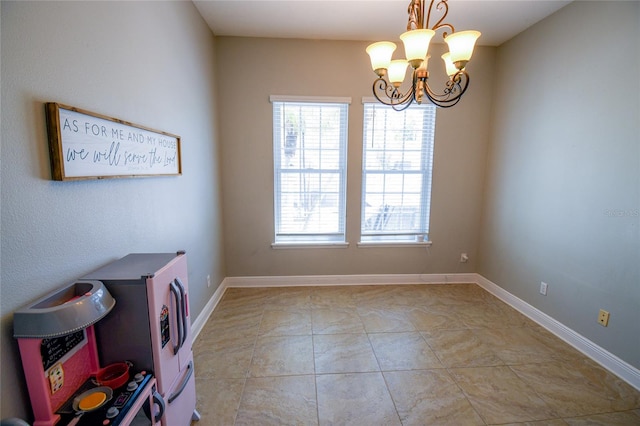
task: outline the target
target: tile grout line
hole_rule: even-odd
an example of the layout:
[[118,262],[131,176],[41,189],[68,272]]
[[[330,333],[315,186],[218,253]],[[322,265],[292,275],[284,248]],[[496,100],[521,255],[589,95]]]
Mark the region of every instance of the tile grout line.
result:
[[[552,407],[548,403],[545,398],[544,398],[524,379],[512,368],[512,365],[506,364],[507,368],[523,383],[548,407],[552,410],[555,415],[554,417],[547,419],[541,419],[535,421],[544,421],[557,419],[561,419],[560,413],[559,413]],[[545,363],[540,363],[543,364]],[[513,364],[516,365],[518,364]]]
[[488,422],[485,418],[476,408],[474,404],[473,405],[469,397],[469,396],[460,385],[453,374],[450,372],[449,367],[445,366],[445,370],[447,373],[451,378],[453,382],[460,391],[465,398],[467,402],[473,410],[483,422],[485,426],[490,424]]
[[394,407],[395,412],[401,425],[403,424],[396,402],[389,388],[387,380],[385,376],[378,356],[375,350],[371,341],[369,333],[366,329],[364,322],[359,312],[355,309],[356,314],[361,322],[366,335],[369,345],[378,365],[379,371],[385,385],[385,388]]
[[[424,331],[418,330],[418,332],[423,339],[439,361],[450,378],[461,393],[469,405],[482,421],[485,426],[489,424],[487,421],[476,408],[469,398],[467,394],[461,387],[450,370],[448,365],[444,363],[439,355],[429,343],[427,339],[425,338],[423,333],[429,331]],[[413,326],[415,326],[412,321]]]
[[[470,366],[466,366],[462,365],[449,367],[442,361],[441,357],[430,344],[425,335],[429,331],[421,331],[410,318],[409,323],[416,329],[415,331],[427,345],[441,364],[443,369],[452,380],[467,402],[485,425],[489,424],[470,401],[469,397],[452,373],[452,369],[461,368],[470,368],[483,367],[487,368],[506,367],[520,381],[524,384],[553,412],[552,417],[542,420],[547,421],[554,419],[562,420],[560,413],[552,409],[544,398],[525,380],[513,369],[513,366],[539,364],[535,362],[522,362],[508,363],[500,356],[496,353],[491,345],[487,343],[487,348],[496,358],[502,362],[502,365]],[[263,303],[260,315],[260,319],[254,340],[249,365],[245,375],[243,385],[233,423],[236,423],[242,402],[244,401],[247,382],[250,377],[251,369],[255,360],[257,343],[260,337],[260,330],[265,320],[266,307]],[[354,311],[362,326],[368,342],[378,365],[379,371],[382,375],[385,387],[392,402],[398,418],[400,419],[397,405],[391,393],[390,387],[381,365],[379,357],[374,348],[370,335],[376,333],[367,331],[363,317],[357,309],[357,303]],[[313,372],[316,402],[316,418],[319,425],[320,422],[318,392],[318,377],[324,374],[318,374],[316,367],[315,340],[315,335],[313,329],[313,303],[309,313],[311,324],[311,347],[313,358]],[[601,412],[569,417],[565,418],[582,417],[586,417],[602,414],[630,412],[637,415],[640,407],[628,409],[623,411],[615,410],[605,410]],[[480,327],[473,327],[466,323],[464,329],[469,331],[481,342],[485,344],[479,333],[486,328]],[[559,359],[555,359],[547,362],[565,363],[564,356]],[[513,326],[525,330],[529,328],[526,324]],[[379,333],[389,334],[400,333],[400,331],[388,331]],[[399,371],[413,371],[430,370],[432,369],[412,369]],[[330,333],[326,335],[337,334],[362,334],[360,333]],[[502,306],[498,304],[498,309],[504,313]],[[350,373],[325,373],[328,374],[348,374]],[[492,301],[485,301],[481,302],[485,305]],[[358,374],[364,373],[358,371],[350,374]],[[322,309],[332,309],[323,305]],[[547,347],[546,342],[539,342]],[[292,374],[296,376],[302,376],[299,374]],[[290,336],[286,332],[285,335]]]
[[312,355],[314,382],[314,386],[316,398],[316,414],[317,424],[320,425],[319,402],[318,389],[316,364],[315,359],[315,341],[313,329],[313,303],[311,295],[310,297],[310,326],[312,349]]
[[260,327],[262,323],[264,316],[264,305],[262,305],[260,320],[257,327],[252,350],[251,358],[249,364],[245,373],[244,382],[243,386],[239,400],[238,407],[234,420],[234,425],[236,424],[238,415],[240,414],[240,409],[245,396],[246,385],[250,375],[251,367],[253,364],[253,359],[255,355],[255,351],[260,331]]

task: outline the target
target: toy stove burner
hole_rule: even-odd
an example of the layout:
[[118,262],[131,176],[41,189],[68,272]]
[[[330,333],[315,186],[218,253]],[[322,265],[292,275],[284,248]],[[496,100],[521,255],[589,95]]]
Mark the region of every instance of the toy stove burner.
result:
[[[113,397],[103,406],[93,411],[86,412],[80,416],[76,424],[79,425],[93,425],[116,426],[120,424],[136,401],[141,396],[147,385],[153,378],[152,374],[144,371],[135,374],[129,382],[119,388],[113,390]],[[77,417],[77,413],[73,408],[73,402],[75,398],[85,392],[97,387],[92,379],[88,379],[76,392],[57,412],[61,417],[61,421],[55,426],[62,425],[68,425]]]

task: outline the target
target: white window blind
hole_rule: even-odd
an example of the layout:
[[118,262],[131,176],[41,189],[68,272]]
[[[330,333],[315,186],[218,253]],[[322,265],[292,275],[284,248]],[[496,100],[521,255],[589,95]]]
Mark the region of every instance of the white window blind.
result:
[[395,111],[390,107],[377,103],[364,103],[363,174],[361,236],[361,242],[400,242],[428,240],[433,156],[436,110],[434,105],[414,105],[403,111]]
[[308,243],[345,242],[347,120],[348,102],[281,101],[272,99],[273,107],[275,239],[275,243]]

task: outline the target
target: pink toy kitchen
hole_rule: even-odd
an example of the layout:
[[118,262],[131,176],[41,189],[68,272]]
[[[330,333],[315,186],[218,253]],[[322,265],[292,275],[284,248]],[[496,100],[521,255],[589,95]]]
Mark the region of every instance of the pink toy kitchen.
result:
[[185,252],[130,254],[103,267],[45,296],[14,313],[14,336],[17,340],[34,417],[34,426],[74,425],[120,425],[187,426],[201,418],[197,410],[188,293],[187,259]]

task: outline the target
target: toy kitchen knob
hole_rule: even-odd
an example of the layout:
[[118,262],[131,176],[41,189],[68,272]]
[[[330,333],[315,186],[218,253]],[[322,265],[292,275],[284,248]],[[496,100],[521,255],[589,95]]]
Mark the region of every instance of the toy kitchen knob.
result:
[[127,387],[127,391],[133,391],[138,388],[138,383],[134,382],[136,381],[132,381],[128,383]]
[[109,419],[116,417],[119,413],[119,409],[115,407],[111,407],[107,410],[106,417]]

